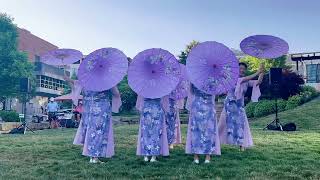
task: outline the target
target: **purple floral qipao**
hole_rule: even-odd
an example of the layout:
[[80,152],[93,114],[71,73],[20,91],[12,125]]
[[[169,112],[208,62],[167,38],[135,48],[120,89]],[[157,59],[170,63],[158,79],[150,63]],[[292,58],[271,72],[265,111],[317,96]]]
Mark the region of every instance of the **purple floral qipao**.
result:
[[166,117],[167,131],[168,143],[169,145],[174,144],[180,144],[182,140],[181,135],[181,126],[179,114],[179,110],[184,108],[184,99],[178,100],[173,100],[175,99],[168,98],[168,100],[164,102],[168,104],[168,111],[166,111]]
[[215,107],[215,100],[214,96],[205,93],[199,90],[192,85],[190,94],[188,97],[187,107],[189,111],[189,120],[187,136],[186,149],[186,154],[213,154],[220,155],[220,145],[218,133],[217,128],[216,116]]
[[244,95],[250,85],[253,88],[251,100],[257,102],[260,95],[260,91],[257,85],[257,81],[254,80],[243,82],[243,78],[239,78],[237,84],[236,88],[232,91],[228,92],[227,96],[225,100],[224,107],[218,123],[220,140],[222,144],[228,144],[246,147],[250,147],[253,146],[253,142],[248,121],[244,107]]
[[118,94],[115,98],[111,90],[106,91],[99,92],[87,91],[83,91],[83,112],[82,119],[79,126],[74,140],[74,144],[79,145],[83,145],[83,155],[91,157],[112,157],[114,154],[114,141],[112,123],[112,111],[116,113],[121,105],[120,97]]
[[162,105],[162,98],[155,99],[143,98],[139,96],[137,100],[137,108],[140,112],[140,124],[138,137],[137,150],[137,155],[146,156],[156,156],[160,155],[167,156],[169,155],[167,136],[165,120],[165,113],[164,109]]

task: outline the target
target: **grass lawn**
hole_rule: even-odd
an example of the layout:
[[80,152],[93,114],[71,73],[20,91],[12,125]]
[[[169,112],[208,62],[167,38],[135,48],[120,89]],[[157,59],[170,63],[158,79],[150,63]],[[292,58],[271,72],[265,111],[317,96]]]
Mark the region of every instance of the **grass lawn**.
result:
[[[38,131],[34,134],[30,133],[26,135],[0,135],[0,179],[177,179],[181,178],[186,179],[214,179],[320,179],[320,99],[308,103],[294,110],[287,111],[280,113],[280,119],[285,121],[296,122],[300,131],[294,132],[281,132],[263,131],[262,129],[265,124],[272,120],[273,116],[252,120],[251,124],[255,145],[255,147],[244,152],[239,152],[238,148],[226,146],[222,146],[222,156],[218,157],[214,157],[212,163],[208,165],[203,164],[197,165],[191,163],[193,159],[192,156],[184,155],[184,144],[176,147],[171,153],[169,158],[160,158],[159,162],[151,164],[143,162],[142,158],[135,156],[136,138],[138,130],[138,125],[115,126],[116,156],[110,160],[106,159],[107,163],[98,165],[98,164],[88,164],[88,158],[81,156],[81,147],[72,145],[75,129],[59,130],[50,130]],[[183,129],[184,140],[185,142],[186,127],[184,124]]]

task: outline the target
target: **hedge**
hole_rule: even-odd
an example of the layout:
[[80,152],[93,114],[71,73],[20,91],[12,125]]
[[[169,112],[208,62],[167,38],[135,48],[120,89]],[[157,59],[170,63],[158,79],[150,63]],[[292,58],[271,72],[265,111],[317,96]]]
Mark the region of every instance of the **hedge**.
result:
[[247,116],[247,117],[252,118],[250,117],[254,117],[254,115],[255,107],[257,103],[251,102],[252,103],[248,103],[245,108]]
[[120,110],[120,114],[126,114],[131,113],[135,106],[137,98],[137,94],[129,87],[127,77],[126,75],[123,80],[120,82],[118,86],[121,96],[122,105]]
[[306,92],[310,93],[311,97],[311,98],[315,98],[315,97],[319,96],[319,93],[314,87],[310,86],[303,86],[302,88],[302,92]]
[[9,122],[17,122],[21,121],[19,119],[19,114],[17,112],[13,111],[0,111],[0,116],[2,120],[2,121]]
[[293,109],[297,107],[301,104],[302,104],[303,100],[302,102],[302,96],[300,95],[297,95],[289,97],[288,102],[287,100],[286,110]]
[[[316,89],[310,86],[303,86],[301,91],[299,95],[295,95],[288,98],[288,100],[284,100],[282,99],[278,100],[278,112],[284,111],[286,110],[293,109],[304,103],[305,103],[313,99],[318,96],[319,96],[319,92],[316,91]],[[262,100],[260,101],[255,103],[251,102],[247,104],[245,108],[246,110],[247,115],[249,118],[256,117],[260,117],[275,113],[275,100]]]
[[260,101],[260,102],[256,104],[254,111],[254,117],[261,117],[267,115],[271,113],[274,113],[275,109],[274,107],[275,102],[273,101],[267,100],[264,100]]

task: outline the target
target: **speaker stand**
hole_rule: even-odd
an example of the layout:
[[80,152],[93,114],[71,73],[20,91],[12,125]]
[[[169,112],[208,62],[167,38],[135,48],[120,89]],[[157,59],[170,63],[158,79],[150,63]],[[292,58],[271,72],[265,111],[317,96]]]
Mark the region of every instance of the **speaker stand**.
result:
[[283,131],[282,125],[279,118],[278,117],[278,108],[277,99],[279,98],[276,98],[275,101],[275,119],[271,122],[265,127],[264,126],[263,130],[269,129],[267,128],[273,124],[275,124],[276,128],[280,128],[280,131]]
[[29,128],[26,122],[23,122],[18,128],[18,129],[23,128],[24,128],[24,135],[26,132],[26,130],[28,130],[32,132],[32,133],[36,133],[30,128]]
[[[23,123],[17,128],[19,128],[23,127],[24,129],[24,134],[25,134],[27,129],[33,133],[35,133],[32,129],[28,127],[26,119],[27,110],[26,103],[27,103],[26,100],[24,100],[23,105],[23,115],[24,113]],[[25,94],[25,98],[27,98],[28,94]]]

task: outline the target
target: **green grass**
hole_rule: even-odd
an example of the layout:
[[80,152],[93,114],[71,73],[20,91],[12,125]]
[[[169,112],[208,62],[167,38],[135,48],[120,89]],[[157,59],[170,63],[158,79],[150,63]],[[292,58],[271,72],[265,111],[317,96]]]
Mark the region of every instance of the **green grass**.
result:
[[[265,131],[261,130],[266,123],[272,120],[273,116],[253,120],[251,124],[255,145],[255,147],[244,152],[239,152],[238,148],[227,146],[222,146],[222,156],[213,158],[213,162],[208,165],[202,164],[198,165],[192,164],[192,156],[185,155],[184,150],[184,145],[180,145],[173,150],[168,158],[160,158],[159,162],[152,164],[143,162],[142,158],[135,156],[136,140],[138,129],[137,125],[127,126],[119,126],[115,127],[116,156],[111,159],[104,159],[107,163],[100,165],[88,163],[88,158],[81,156],[81,148],[77,146],[72,145],[73,138],[75,133],[75,129],[61,130],[49,130],[39,131],[25,135],[0,135],[0,179],[181,179],[302,179],[320,179],[320,100],[315,100],[300,107],[294,110],[287,111],[280,114],[280,118],[287,121],[298,123],[299,131],[293,132],[279,132]],[[186,127],[184,124],[183,129],[183,139],[185,142]]]

